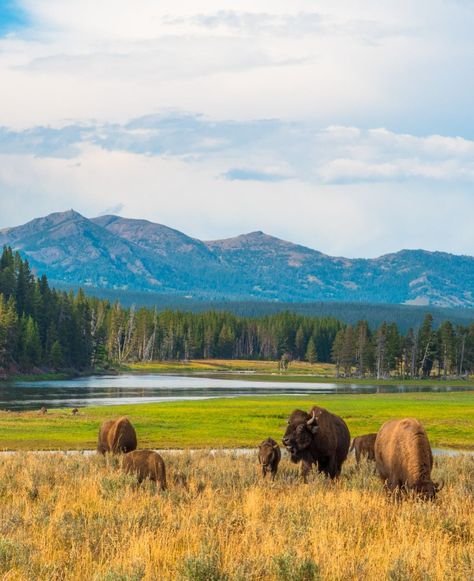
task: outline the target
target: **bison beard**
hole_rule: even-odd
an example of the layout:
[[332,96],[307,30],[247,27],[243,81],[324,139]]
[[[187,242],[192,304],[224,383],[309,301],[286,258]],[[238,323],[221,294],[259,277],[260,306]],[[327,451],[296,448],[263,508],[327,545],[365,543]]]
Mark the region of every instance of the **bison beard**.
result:
[[301,410],[295,410],[290,416],[285,434],[283,438],[283,443],[290,453],[291,461],[295,463],[302,462],[301,470],[304,482],[313,464],[317,465],[319,471],[332,479],[337,478],[340,474],[342,465],[347,456],[350,443],[350,435],[346,424],[341,418],[316,405],[309,414]]

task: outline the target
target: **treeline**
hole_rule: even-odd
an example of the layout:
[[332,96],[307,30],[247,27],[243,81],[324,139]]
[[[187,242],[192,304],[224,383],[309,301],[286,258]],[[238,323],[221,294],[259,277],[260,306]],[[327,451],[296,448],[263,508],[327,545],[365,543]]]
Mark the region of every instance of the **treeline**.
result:
[[365,321],[360,321],[354,326],[348,325],[337,333],[332,349],[332,358],[336,365],[336,374],[346,376],[355,375],[359,377],[370,375],[379,378],[385,378],[395,375],[402,378],[427,378],[434,374],[441,377],[455,376],[459,377],[474,372],[474,323],[468,327],[460,325],[455,326],[449,321],[443,322],[436,330],[433,326],[433,317],[427,313],[421,326],[416,329],[410,328],[404,336],[400,333],[395,323],[390,324],[384,323],[372,332]]
[[287,312],[257,317],[240,317],[227,312],[212,311],[197,313],[174,311],[159,311],[149,308],[125,308],[118,303],[86,296],[83,291],[65,292],[50,288],[46,276],[34,277],[27,262],[9,248],[4,248],[0,261],[0,373],[5,374],[17,370],[28,371],[34,368],[71,369],[81,370],[154,359],[175,360],[198,358],[233,358],[281,360],[285,364],[293,359],[325,362],[334,361],[340,374],[375,375],[382,377],[394,374],[410,377],[427,376],[436,368],[442,375],[461,375],[474,370],[474,323],[469,328],[445,322],[435,331],[431,317],[427,316],[421,327],[402,335],[395,324],[383,324],[373,332],[365,321],[347,326],[332,317],[313,317]]

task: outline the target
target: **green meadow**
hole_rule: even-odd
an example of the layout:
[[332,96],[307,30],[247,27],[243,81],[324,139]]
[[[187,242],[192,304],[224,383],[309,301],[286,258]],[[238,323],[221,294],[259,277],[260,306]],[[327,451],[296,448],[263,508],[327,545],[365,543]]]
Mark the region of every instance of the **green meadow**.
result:
[[383,422],[391,418],[416,417],[423,423],[427,430],[432,446],[437,447],[474,449],[474,390],[469,392],[341,395],[249,397],[215,399],[191,401],[92,407],[81,408],[78,416],[73,416],[69,409],[48,411],[44,416],[36,412],[0,412],[0,448],[6,450],[78,450],[95,448],[99,426],[102,421],[124,415],[128,416],[138,431],[139,447],[170,448],[222,448],[255,446],[264,438],[272,436],[279,441],[284,431],[287,417],[295,407],[308,410],[312,405],[318,404],[343,417],[348,425],[352,436],[377,431]]

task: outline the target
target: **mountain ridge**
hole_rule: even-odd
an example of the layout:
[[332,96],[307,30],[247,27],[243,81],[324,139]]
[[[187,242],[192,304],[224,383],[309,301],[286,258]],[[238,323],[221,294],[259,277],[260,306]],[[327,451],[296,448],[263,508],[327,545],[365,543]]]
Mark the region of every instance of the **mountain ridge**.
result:
[[29,221],[24,225],[0,229],[0,244],[11,246],[29,260],[34,269],[47,275],[52,282],[108,288],[187,294],[195,297],[237,299],[292,301],[332,301],[474,307],[474,257],[420,249],[404,249],[374,258],[355,258],[333,257],[316,250],[269,235],[259,230],[224,239],[201,241],[173,228],[144,219],[134,219],[108,215],[88,219],[72,209],[65,212],[57,212]]

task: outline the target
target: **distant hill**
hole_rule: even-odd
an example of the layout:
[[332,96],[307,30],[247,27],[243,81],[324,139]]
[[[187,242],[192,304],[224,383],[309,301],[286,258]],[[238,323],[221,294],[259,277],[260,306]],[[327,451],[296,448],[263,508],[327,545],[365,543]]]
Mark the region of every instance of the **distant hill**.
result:
[[372,259],[350,259],[329,256],[312,249],[276,238],[259,231],[224,240],[201,241],[166,226],[146,221],[107,216],[89,219],[71,210],[36,219],[21,226],[0,230],[0,245],[7,244],[20,251],[38,272],[45,273],[53,283],[117,290],[154,292],[210,300],[259,300],[288,302],[329,301],[364,303],[408,304],[422,306],[457,307],[474,307],[474,257],[419,250],[406,250]]
[[[353,324],[360,320],[367,320],[371,328],[378,328],[382,322],[395,322],[403,334],[410,328],[420,327],[426,314],[430,313],[433,317],[434,326],[438,327],[443,321],[451,321],[453,325],[470,326],[474,321],[474,309],[458,307],[454,308],[447,308],[432,306],[419,306],[392,304],[377,304],[338,302],[282,302],[258,300],[248,301],[222,300],[202,300],[189,298],[176,294],[168,294],[145,291],[132,291],[89,287],[86,291],[88,295],[112,301],[119,300],[122,305],[152,308],[156,307],[158,311],[169,310],[178,310],[196,313],[212,310],[217,311],[230,312],[238,316],[256,317],[275,314],[287,310],[306,316],[321,317],[333,317],[348,324]],[[68,290],[69,285],[59,285]]]

